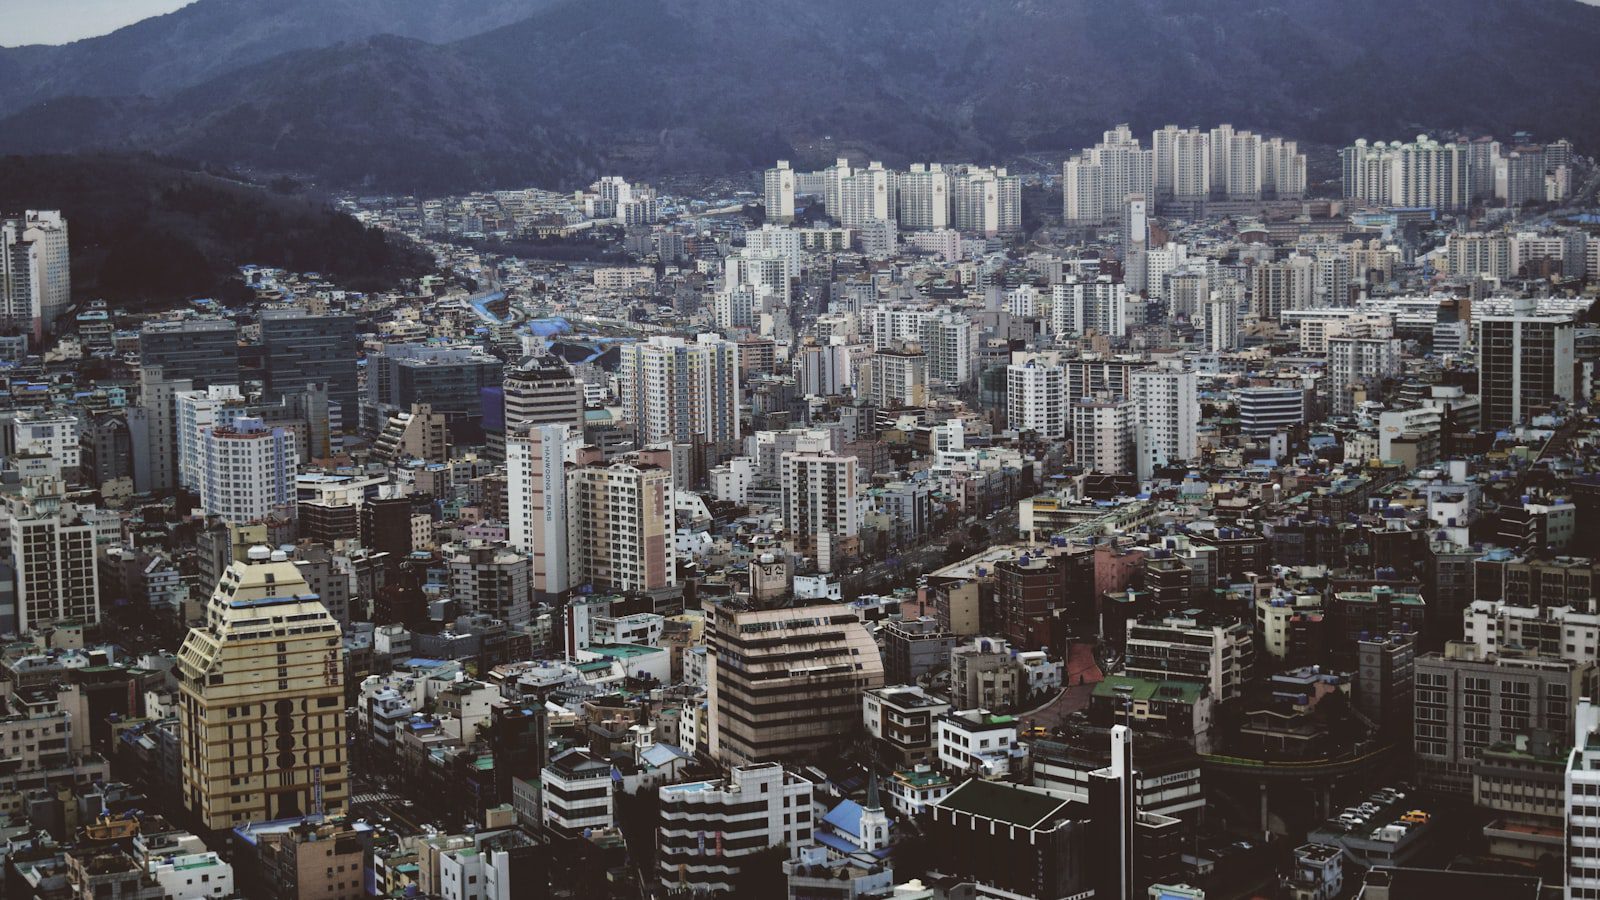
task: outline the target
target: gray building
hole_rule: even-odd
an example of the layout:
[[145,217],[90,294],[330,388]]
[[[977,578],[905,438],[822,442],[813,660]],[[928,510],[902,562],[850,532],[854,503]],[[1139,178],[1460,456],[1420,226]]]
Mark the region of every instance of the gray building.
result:
[[916,683],[921,676],[949,664],[951,651],[957,642],[954,635],[940,628],[938,622],[931,617],[923,616],[913,620],[896,620],[888,622],[881,628],[886,683],[899,685]]
[[1486,749],[1538,730],[1564,734],[1570,733],[1577,699],[1591,695],[1596,686],[1595,665],[1546,656],[1525,656],[1506,651],[1495,655],[1470,642],[1448,642],[1443,653],[1429,653],[1415,659],[1414,748],[1420,779],[1425,786],[1465,794],[1471,791],[1475,764]]
[[500,387],[505,373],[502,361],[475,346],[437,347],[420,344],[394,344],[368,356],[367,391],[363,410],[364,422],[381,423],[380,416],[396,410],[409,410],[413,404],[425,404],[451,420],[480,417],[482,408],[480,393],[484,387]]
[[160,377],[170,380],[191,380],[196,390],[215,384],[239,384],[238,326],[230,320],[217,318],[147,323],[139,334],[140,369],[160,368]]
[[358,403],[357,365],[360,348],[356,317],[349,315],[310,315],[299,309],[263,310],[261,320],[267,393],[275,398],[299,394],[310,385],[325,384],[330,400],[339,404],[344,415],[353,417]]

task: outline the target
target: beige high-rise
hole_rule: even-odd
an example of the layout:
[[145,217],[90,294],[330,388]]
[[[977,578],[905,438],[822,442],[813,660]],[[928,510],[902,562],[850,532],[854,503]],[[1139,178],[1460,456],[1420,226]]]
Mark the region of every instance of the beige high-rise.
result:
[[181,748],[184,803],[212,829],[230,828],[245,822],[344,812],[347,799],[341,632],[338,624],[304,580],[298,567],[281,552],[259,545],[228,566],[207,605],[205,625],[191,629],[179,655]]
[[707,617],[710,753],[721,763],[732,765],[800,759],[816,754],[845,739],[860,722],[861,693],[883,685],[884,672],[881,654],[869,631],[849,608],[841,604],[758,610],[719,606]]

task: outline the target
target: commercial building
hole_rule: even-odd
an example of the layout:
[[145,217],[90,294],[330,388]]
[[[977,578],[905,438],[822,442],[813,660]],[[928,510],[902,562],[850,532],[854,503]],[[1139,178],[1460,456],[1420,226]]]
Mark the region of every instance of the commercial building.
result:
[[569,523],[567,471],[565,461],[567,430],[563,425],[537,425],[510,436],[506,447],[507,465],[506,482],[509,544],[529,555],[532,561],[532,586],[536,600],[552,604],[564,597],[572,586],[568,547]]
[[1126,669],[1128,675],[1145,679],[1193,681],[1207,685],[1215,697],[1224,701],[1240,696],[1254,669],[1254,635],[1250,624],[1232,617],[1212,615],[1198,611],[1190,611],[1180,615],[1154,616],[1127,620]]
[[883,685],[882,659],[870,633],[848,606],[827,605],[761,610],[720,605],[707,616],[709,733],[710,755],[730,765],[798,758],[825,749],[836,742],[860,716],[861,692]]
[[1509,315],[1484,315],[1476,317],[1478,333],[1480,392],[1484,428],[1504,428],[1527,421],[1532,416],[1558,402],[1575,400],[1575,325],[1570,316],[1538,313],[1532,300],[1518,299]]
[[337,404],[344,421],[355,421],[359,407],[358,362],[360,346],[356,316],[344,314],[311,315],[300,309],[262,310],[260,324],[266,374],[266,391],[274,400],[301,394],[309,387],[320,385],[326,388],[329,401]]
[[40,352],[45,334],[53,331],[59,318],[65,314],[71,303],[71,282],[68,225],[60,211],[28,210],[20,216],[0,218],[0,323],[28,336],[33,349]]
[[239,384],[239,345],[237,325],[232,320],[212,318],[197,318],[174,321],[158,321],[144,325],[139,336],[139,361],[141,370],[159,370],[159,377],[168,380],[187,380],[193,383],[183,390],[202,388],[215,384]]
[[93,511],[68,499],[66,485],[55,479],[28,479],[18,493],[5,497],[4,522],[9,540],[7,551],[15,576],[14,631],[23,635],[59,622],[95,623],[100,620],[99,593],[99,570],[96,559],[96,526]]
[[867,734],[881,743],[896,765],[912,766],[932,762],[936,756],[936,723],[951,707],[947,701],[930,695],[920,688],[908,684],[896,684],[863,692],[863,719]]
[[206,606],[204,624],[191,629],[178,657],[180,739],[185,807],[209,828],[224,829],[250,822],[343,812],[347,799],[344,669],[340,627],[316,596],[311,594],[299,568],[281,552],[260,545],[229,565]]
[[732,766],[727,778],[659,787],[660,821],[657,831],[657,860],[659,884],[664,891],[727,892],[734,891],[741,868],[740,859],[771,847],[799,848],[813,843],[813,784],[774,762]]
[[1563,734],[1574,728],[1574,710],[1580,697],[1592,696],[1596,685],[1595,666],[1552,657],[1521,655],[1504,649],[1492,654],[1472,643],[1448,641],[1443,653],[1427,653],[1415,658],[1414,750],[1423,784],[1437,789],[1465,793],[1470,790],[1474,763],[1484,749],[1538,729]]

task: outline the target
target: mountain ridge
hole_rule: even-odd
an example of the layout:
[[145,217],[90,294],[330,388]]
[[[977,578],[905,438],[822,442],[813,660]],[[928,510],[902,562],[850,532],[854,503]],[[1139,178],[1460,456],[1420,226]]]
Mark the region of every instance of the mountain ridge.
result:
[[[105,148],[175,154],[267,171],[299,172],[329,187],[440,191],[525,184],[572,187],[603,170],[635,175],[748,168],[783,156],[816,161],[844,148],[897,163],[916,158],[984,159],[1081,147],[1118,121],[1142,130],[1166,124],[1233,124],[1317,142],[1403,138],[1424,129],[1531,130],[1593,146],[1600,128],[1600,64],[1588,49],[1600,41],[1600,10],[1571,0],[1134,0],[770,0],[520,0],[535,13],[506,21],[519,0],[474,0],[486,10],[446,43],[376,33],[326,46],[291,50],[156,96],[51,98],[0,121],[0,151],[54,152]],[[392,0],[339,0],[373,6]]]

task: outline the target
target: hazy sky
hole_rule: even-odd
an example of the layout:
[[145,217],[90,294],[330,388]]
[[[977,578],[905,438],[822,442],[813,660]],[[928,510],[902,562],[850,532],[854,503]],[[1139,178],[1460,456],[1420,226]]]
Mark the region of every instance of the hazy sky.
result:
[[0,0],[0,46],[15,46],[27,44],[59,44],[107,33],[148,17],[166,13],[187,5],[194,0],[50,0],[44,3],[33,0]]

